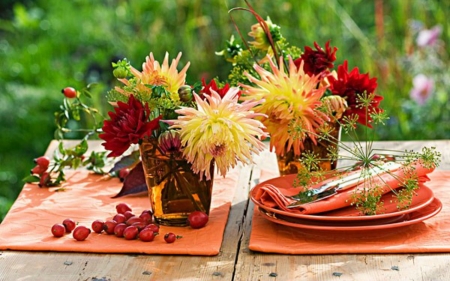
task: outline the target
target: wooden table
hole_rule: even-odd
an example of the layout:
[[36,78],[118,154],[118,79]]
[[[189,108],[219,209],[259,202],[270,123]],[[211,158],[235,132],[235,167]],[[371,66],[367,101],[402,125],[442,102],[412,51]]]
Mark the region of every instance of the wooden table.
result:
[[[362,254],[328,255],[295,255],[262,254],[248,249],[252,218],[253,204],[248,199],[248,192],[258,181],[258,170],[262,168],[276,169],[276,156],[267,150],[255,158],[256,164],[252,166],[241,167],[241,176],[229,217],[220,254],[212,257],[151,255],[107,254],[6,251],[0,252],[0,281],[21,280],[90,280],[94,281],[119,280],[298,280],[445,280],[450,280],[450,254]],[[403,141],[375,142],[377,148],[404,150],[419,150],[424,146],[435,146],[442,154],[441,170],[450,170],[450,141]],[[55,143],[51,143],[47,151],[48,154],[55,149]],[[94,149],[100,147],[98,142],[91,142],[90,147]]]

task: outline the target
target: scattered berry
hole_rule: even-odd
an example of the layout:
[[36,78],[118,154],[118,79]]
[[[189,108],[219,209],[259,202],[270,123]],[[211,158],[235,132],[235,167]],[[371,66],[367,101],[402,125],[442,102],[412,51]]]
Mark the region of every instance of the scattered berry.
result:
[[104,225],[104,229],[107,234],[114,234],[114,229],[117,224],[117,222],[113,220],[107,220]]
[[76,90],[72,87],[67,87],[63,89],[62,92],[63,93],[65,97],[70,98],[74,98],[78,95],[77,94]]
[[148,242],[153,241],[157,233],[153,232],[152,230],[148,228],[144,228],[139,234],[139,239],[144,242]]
[[91,226],[92,230],[96,233],[100,233],[104,230],[104,226],[105,222],[102,220],[95,220],[92,224]]
[[118,223],[122,223],[126,222],[127,218],[126,219],[125,215],[121,214],[117,214],[113,217],[113,221],[114,220]]
[[182,238],[182,236],[175,235],[174,233],[168,233],[164,235],[164,240],[168,243],[172,243],[176,241],[176,239]]
[[72,219],[68,218],[64,220],[62,224],[65,226],[65,229],[67,233],[71,233],[75,228],[76,226],[76,222]]
[[135,226],[129,226],[125,228],[123,232],[123,237],[127,240],[133,240],[137,238],[139,233],[139,231],[137,227]]
[[115,236],[119,237],[123,237],[125,235],[123,235],[125,228],[126,228],[129,226],[124,223],[119,223],[115,226],[114,231]]
[[128,204],[124,203],[118,203],[120,204],[116,205],[116,209],[117,213],[123,214],[128,211],[131,212],[132,210],[130,206]]
[[128,225],[132,225],[132,224],[137,222],[139,223],[143,223],[143,220],[139,217],[133,216],[126,220],[126,224]]
[[[92,231],[99,234],[104,231],[108,234],[113,234],[118,237],[123,237],[128,240],[139,239],[146,242],[153,241],[156,235],[158,235],[160,229],[158,225],[153,223],[153,214],[151,210],[143,210],[139,217],[134,215],[130,207],[125,203],[120,203],[115,206],[117,212],[112,219],[110,218],[105,221],[100,219],[93,221],[90,228],[83,226],[77,226],[77,223],[73,219],[67,218],[61,223],[54,224],[51,230],[53,235],[56,237],[62,237],[66,233],[72,232],[73,238],[79,241],[83,241],[89,236]],[[182,236],[176,236],[172,238],[173,233],[169,235],[171,236],[167,238],[170,244],[171,239],[177,239]],[[47,180],[51,183],[49,175]],[[43,165],[45,165],[45,160],[38,160],[43,161]]]
[[77,240],[78,241],[83,241],[88,237],[91,232],[92,231],[88,228],[84,226],[78,226],[74,229],[73,234],[73,238]]
[[144,210],[139,217],[147,224],[149,224],[153,222],[153,218],[152,217],[153,215],[151,211],[149,210]]
[[132,212],[133,211],[126,211],[122,214],[128,219],[135,216]]
[[63,237],[66,232],[66,230],[63,224],[57,223],[52,226],[51,231],[53,235],[53,236],[58,237]]
[[143,222],[136,222],[130,225],[135,226],[137,227],[139,231],[143,230],[147,225]]
[[191,227],[195,229],[201,228],[205,226],[209,219],[207,214],[203,212],[199,211],[193,211],[188,217],[188,222]]
[[155,224],[150,224],[146,226],[145,229],[149,229],[156,233],[159,233],[159,226]]

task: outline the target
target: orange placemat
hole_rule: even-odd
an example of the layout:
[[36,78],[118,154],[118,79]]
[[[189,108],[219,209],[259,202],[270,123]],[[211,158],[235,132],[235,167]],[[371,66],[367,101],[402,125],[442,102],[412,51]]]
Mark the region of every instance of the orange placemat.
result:
[[[371,231],[332,231],[314,230],[294,228],[274,223],[263,218],[256,207],[253,212],[252,229],[250,237],[249,249],[254,251],[284,254],[314,254],[377,253],[417,253],[450,252],[450,204],[450,171],[435,171],[427,176],[432,180],[427,182],[427,186],[432,189],[436,197],[442,201],[443,207],[440,213],[429,219],[413,225],[383,230]],[[265,171],[262,175],[261,182],[274,176]]]
[[[229,172],[226,178],[216,176],[213,188],[213,199],[209,221],[203,229],[192,229],[188,227],[171,227],[161,226],[159,235],[151,242],[143,242],[139,240],[126,240],[112,235],[91,233],[86,241],[77,241],[69,234],[59,238],[53,237],[50,230],[53,223],[60,223],[66,218],[72,218],[80,224],[90,227],[93,220],[111,218],[115,213],[115,207],[118,202],[125,202],[130,205],[136,215],[151,207],[147,196],[124,197],[115,199],[110,198],[119,192],[122,183],[117,179],[104,180],[101,176],[90,174],[86,171],[75,171],[67,174],[67,181],[64,185],[68,190],[56,193],[53,189],[41,188],[33,184],[26,184],[9,212],[0,226],[0,250],[53,251],[107,253],[173,254],[188,255],[215,255],[219,253],[232,200],[240,172],[236,169]],[[163,237],[166,232],[172,232],[183,237],[172,244],[165,243]]]

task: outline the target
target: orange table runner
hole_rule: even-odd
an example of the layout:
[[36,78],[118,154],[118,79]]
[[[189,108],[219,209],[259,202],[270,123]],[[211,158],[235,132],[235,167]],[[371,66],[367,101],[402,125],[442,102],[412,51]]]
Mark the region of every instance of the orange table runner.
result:
[[[150,203],[147,196],[131,196],[114,199],[110,198],[119,192],[121,184],[117,178],[105,180],[101,176],[90,174],[85,171],[75,171],[67,173],[67,181],[63,186],[68,190],[57,192],[53,189],[41,188],[33,184],[26,184],[4,220],[0,225],[0,250],[53,251],[107,253],[173,254],[188,255],[215,255],[219,253],[230,208],[240,171],[236,169],[229,172],[226,178],[217,176],[214,181],[213,198],[209,221],[203,229],[192,229],[188,227],[171,227],[161,226],[159,235],[151,242],[143,242],[139,240],[127,240],[112,235],[91,233],[86,241],[77,241],[72,238],[72,233],[56,239],[51,233],[52,224],[60,223],[66,218],[72,218],[80,224],[89,227],[94,220],[112,218],[116,212],[115,207],[118,202],[125,202],[130,205],[134,213],[138,215],[145,209],[150,209]],[[172,244],[167,244],[162,237],[168,232],[172,232],[183,237]]]
[[[285,254],[313,254],[376,253],[415,253],[450,252],[450,206],[450,171],[435,171],[428,175],[431,180],[426,184],[442,202],[443,206],[441,212],[434,217],[416,224],[402,227],[368,232],[364,231],[335,231],[313,230],[294,228],[274,223],[263,218],[256,207],[254,208],[249,248],[254,251]],[[276,176],[267,171],[263,171],[260,182]]]

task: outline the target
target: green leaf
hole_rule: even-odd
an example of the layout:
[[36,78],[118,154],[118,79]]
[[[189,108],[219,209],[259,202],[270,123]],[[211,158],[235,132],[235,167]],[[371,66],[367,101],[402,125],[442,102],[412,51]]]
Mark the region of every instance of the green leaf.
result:
[[58,150],[61,155],[66,155],[66,149],[65,151],[63,143],[61,140],[58,146]]
[[38,182],[40,181],[39,177],[32,175],[28,175],[30,176],[27,176],[21,180],[27,183],[31,183]]
[[77,156],[81,156],[87,152],[88,148],[88,144],[86,139],[83,139],[74,149],[75,152]]
[[76,169],[81,166],[81,162],[82,162],[80,158],[73,158],[72,163],[72,168],[75,169]]
[[74,109],[72,112],[72,115],[73,119],[77,120],[75,121],[79,121],[81,120],[80,113],[78,109]]

